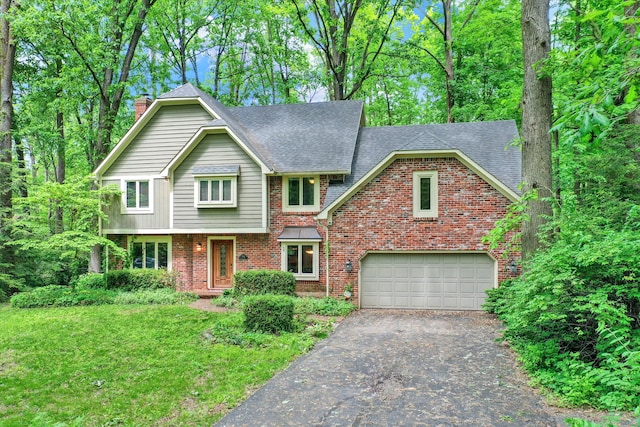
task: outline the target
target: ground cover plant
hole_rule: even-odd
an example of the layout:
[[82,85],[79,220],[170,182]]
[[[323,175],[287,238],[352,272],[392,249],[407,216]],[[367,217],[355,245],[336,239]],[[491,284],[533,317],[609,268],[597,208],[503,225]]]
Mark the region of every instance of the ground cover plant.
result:
[[55,426],[154,425],[158,426],[211,425],[279,370],[313,346],[315,339],[307,329],[295,333],[263,334],[244,331],[242,312],[215,313],[196,310],[183,306],[135,306],[107,305],[101,306],[21,310],[0,305],[0,426]]

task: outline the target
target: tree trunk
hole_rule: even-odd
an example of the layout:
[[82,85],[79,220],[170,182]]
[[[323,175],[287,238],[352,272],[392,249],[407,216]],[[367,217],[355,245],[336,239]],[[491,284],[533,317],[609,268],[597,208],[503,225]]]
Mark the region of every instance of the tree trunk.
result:
[[12,105],[13,87],[13,75],[16,51],[16,46],[12,36],[10,22],[6,17],[12,5],[12,0],[2,0],[0,4],[0,264],[13,264],[13,248],[2,243],[10,236],[6,225],[12,214],[12,129],[13,109]]
[[522,26],[524,69],[524,78],[522,108],[522,155],[524,190],[536,192],[538,197],[528,201],[526,208],[529,220],[523,222],[522,237],[522,250],[524,258],[528,257],[540,247],[540,239],[538,235],[540,228],[552,214],[551,204],[545,199],[551,197],[552,186],[551,153],[551,138],[550,133],[552,118],[552,80],[545,67],[550,51],[549,0],[522,0]]
[[444,19],[444,39],[445,51],[446,97],[447,123],[451,123],[455,122],[452,111],[455,103],[454,90],[454,86],[453,86],[455,75],[454,76],[453,53],[453,44],[451,6],[452,0],[442,0]]

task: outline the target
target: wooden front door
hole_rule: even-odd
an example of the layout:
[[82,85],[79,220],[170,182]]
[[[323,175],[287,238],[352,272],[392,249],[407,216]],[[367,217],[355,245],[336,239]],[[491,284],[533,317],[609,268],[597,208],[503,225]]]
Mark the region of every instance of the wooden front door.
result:
[[231,288],[233,285],[233,263],[234,259],[233,240],[211,240],[212,251],[210,252],[212,257],[211,264],[211,288]]

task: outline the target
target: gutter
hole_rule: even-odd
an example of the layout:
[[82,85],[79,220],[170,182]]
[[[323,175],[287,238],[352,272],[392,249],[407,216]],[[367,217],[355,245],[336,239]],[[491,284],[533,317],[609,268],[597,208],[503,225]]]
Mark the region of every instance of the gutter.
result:
[[[324,225],[318,222],[318,225],[322,228],[326,230],[325,250],[326,270],[325,269],[326,277],[326,287],[325,294],[327,298],[329,295],[330,284],[329,277],[330,277],[329,272],[329,251],[330,247],[329,242],[329,232],[328,225]],[[317,222],[317,218],[316,216],[316,220]]]

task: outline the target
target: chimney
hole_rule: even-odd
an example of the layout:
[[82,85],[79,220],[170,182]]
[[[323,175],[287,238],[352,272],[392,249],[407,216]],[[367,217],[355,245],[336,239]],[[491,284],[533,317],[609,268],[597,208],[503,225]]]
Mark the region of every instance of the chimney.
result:
[[143,93],[139,98],[135,99],[134,103],[135,111],[135,121],[138,121],[145,112],[150,105],[151,105],[152,101],[149,97],[149,94]]

